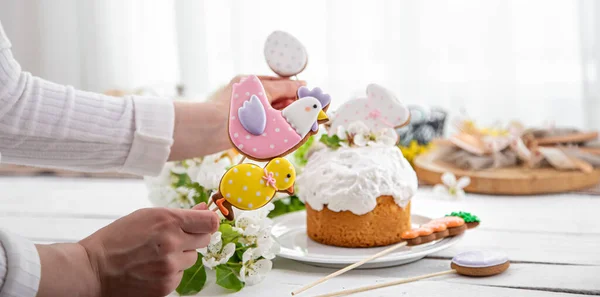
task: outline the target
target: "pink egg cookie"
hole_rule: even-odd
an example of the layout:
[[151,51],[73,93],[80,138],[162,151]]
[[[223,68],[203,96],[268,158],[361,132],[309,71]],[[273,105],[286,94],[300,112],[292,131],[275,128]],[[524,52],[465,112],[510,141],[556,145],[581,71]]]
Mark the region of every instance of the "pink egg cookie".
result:
[[317,98],[310,96],[300,98],[282,110],[272,108],[266,97],[264,89],[259,79],[255,76],[249,76],[238,83],[234,84],[231,98],[228,131],[230,140],[240,153],[251,159],[259,161],[266,161],[289,154],[306,141],[307,136],[316,133],[319,129],[314,129],[315,123],[326,120],[327,116],[323,110],[321,101]]
[[265,43],[264,50],[264,54],[268,65],[277,75],[284,77],[288,77],[296,75],[303,71],[307,64],[308,56],[305,47],[300,42],[300,41],[290,34],[282,31],[275,31],[269,35]]
[[330,125],[329,134],[332,135],[336,133],[339,126],[346,128],[354,122],[363,122],[371,131],[376,132],[388,128],[392,129],[401,127],[409,123],[410,117],[409,109],[388,90],[383,87],[376,84],[370,84],[367,88],[367,98],[358,98],[352,99],[346,102],[336,111],[335,116]]

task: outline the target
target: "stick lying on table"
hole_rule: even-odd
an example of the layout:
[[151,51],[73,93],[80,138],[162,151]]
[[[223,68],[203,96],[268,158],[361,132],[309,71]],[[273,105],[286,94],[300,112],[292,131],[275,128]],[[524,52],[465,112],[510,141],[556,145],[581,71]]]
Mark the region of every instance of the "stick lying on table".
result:
[[422,279],[434,277],[449,274],[456,273],[455,269],[434,273],[429,274],[410,278],[402,279],[395,281],[373,285],[362,287],[360,288],[344,290],[332,293],[325,294],[316,296],[317,297],[330,297],[347,295],[377,289],[397,285],[417,281]]
[[[296,295],[305,291],[315,286],[371,261],[386,255],[402,247],[422,244],[447,237],[455,236],[463,233],[465,230],[476,227],[480,221],[465,223],[462,217],[454,216],[448,216],[446,217],[434,220],[420,227],[403,233],[402,238],[403,241],[391,247],[358,262],[350,265],[327,276],[305,286],[291,293],[292,295]],[[461,212],[461,214],[472,216],[470,214]]]
[[464,276],[479,277],[491,276],[499,274],[507,270],[510,266],[510,262],[505,254],[500,252],[478,251],[469,251],[460,254],[454,257],[451,262],[451,269],[446,271],[438,272],[379,284],[371,285],[353,289],[349,289],[317,296],[315,297],[330,297],[346,295],[373,290],[381,288],[403,284],[412,282],[428,278],[457,273]]
[[332,278],[340,275],[346,272],[362,265],[370,261],[386,255],[396,250],[397,249],[407,245],[407,241],[403,241],[393,246],[374,255],[360,261],[356,263],[350,265],[327,276],[312,283],[307,285],[300,289],[292,292],[292,296],[300,293],[311,288]]

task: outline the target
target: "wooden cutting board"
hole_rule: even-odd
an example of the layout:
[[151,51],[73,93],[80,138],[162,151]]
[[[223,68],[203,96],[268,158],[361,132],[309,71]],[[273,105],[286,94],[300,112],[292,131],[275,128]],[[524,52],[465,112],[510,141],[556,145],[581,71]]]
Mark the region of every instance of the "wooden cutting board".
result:
[[584,173],[580,171],[560,171],[553,168],[540,168],[530,169],[519,167],[514,167],[474,171],[459,169],[450,164],[438,160],[434,160],[434,154],[425,154],[418,157],[414,160],[415,170],[419,179],[428,184],[441,184],[441,175],[446,172],[450,172],[456,175],[457,178],[467,176],[471,178],[471,182],[469,186],[465,188],[466,192],[486,194],[507,195],[527,195],[542,194],[566,192],[588,188],[600,183],[600,169],[596,169],[590,173]]

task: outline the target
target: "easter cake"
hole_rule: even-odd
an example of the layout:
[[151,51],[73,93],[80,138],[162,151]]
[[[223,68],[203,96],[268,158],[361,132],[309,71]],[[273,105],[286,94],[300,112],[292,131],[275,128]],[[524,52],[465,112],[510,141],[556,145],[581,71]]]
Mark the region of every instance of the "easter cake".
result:
[[298,197],[306,204],[307,214],[307,234],[314,241],[328,245],[347,247],[366,247],[383,246],[400,242],[404,232],[411,230],[411,199],[416,192],[418,185],[416,174],[397,146],[398,136],[394,130],[410,121],[410,115],[407,108],[388,91],[379,86],[371,85],[367,89],[367,97],[348,101],[335,113],[328,135],[324,135],[320,142],[328,145],[311,153],[305,166],[296,181]]

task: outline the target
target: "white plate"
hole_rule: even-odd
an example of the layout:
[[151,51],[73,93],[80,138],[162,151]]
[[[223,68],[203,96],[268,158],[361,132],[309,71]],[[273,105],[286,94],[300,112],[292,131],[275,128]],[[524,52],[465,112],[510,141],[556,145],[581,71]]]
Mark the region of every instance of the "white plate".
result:
[[[278,256],[303,262],[311,265],[334,268],[340,268],[357,262],[363,259],[379,252],[389,247],[363,248],[346,248],[324,245],[311,240],[306,233],[306,212],[300,211],[275,218],[272,233],[281,246],[281,250]],[[403,247],[383,257],[374,260],[359,267],[360,268],[377,268],[395,266],[405,264],[419,260],[430,254],[434,253],[447,248],[459,241],[463,235],[448,238],[446,238],[421,245],[410,247]],[[417,226],[431,221],[431,218],[413,214],[411,218],[413,225]]]

